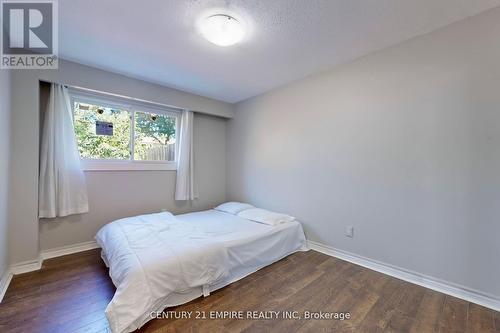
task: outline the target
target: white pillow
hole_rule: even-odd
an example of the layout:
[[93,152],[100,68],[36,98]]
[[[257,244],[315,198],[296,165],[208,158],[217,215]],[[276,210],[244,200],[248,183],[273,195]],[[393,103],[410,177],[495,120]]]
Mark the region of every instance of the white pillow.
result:
[[282,223],[295,221],[294,217],[284,214],[274,212],[263,209],[257,208],[251,208],[253,209],[248,209],[236,214],[240,217],[250,220],[274,226]]
[[226,202],[214,208],[216,210],[224,212],[235,215],[243,211],[248,209],[255,208],[255,207],[251,205],[246,203],[234,202]]

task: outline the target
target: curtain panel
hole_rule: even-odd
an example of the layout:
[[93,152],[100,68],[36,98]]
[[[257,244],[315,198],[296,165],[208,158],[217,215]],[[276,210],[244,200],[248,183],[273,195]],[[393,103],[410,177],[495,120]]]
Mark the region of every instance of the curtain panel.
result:
[[84,213],[89,211],[85,177],[80,165],[80,159],[74,132],[72,108],[67,88],[59,84],[51,84],[49,100],[45,111],[41,142],[40,159],[39,190],[39,218],[52,218]]
[[179,154],[178,158],[177,171],[175,195],[175,200],[184,201],[194,200],[197,196],[194,178],[194,161],[193,138],[193,131],[194,113],[185,109],[182,113],[181,120],[179,138]]

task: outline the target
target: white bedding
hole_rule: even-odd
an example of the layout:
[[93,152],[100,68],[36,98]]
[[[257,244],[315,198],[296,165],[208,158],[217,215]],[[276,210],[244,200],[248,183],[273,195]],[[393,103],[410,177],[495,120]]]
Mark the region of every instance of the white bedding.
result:
[[307,249],[304,235],[301,225],[297,221],[271,226],[247,220],[237,216],[213,210],[173,216],[169,213],[150,214],[118,220],[105,226],[98,232],[96,239],[103,250],[103,258],[110,269],[110,276],[118,290],[105,311],[113,333],[129,332],[139,328],[150,319],[149,314],[153,311],[160,311],[167,307],[185,303],[203,295],[203,291],[214,291],[282,258],[294,252]]

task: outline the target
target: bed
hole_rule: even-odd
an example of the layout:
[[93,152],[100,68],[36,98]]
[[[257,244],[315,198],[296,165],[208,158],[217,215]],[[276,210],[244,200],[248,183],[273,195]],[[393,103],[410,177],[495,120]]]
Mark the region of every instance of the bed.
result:
[[296,221],[284,223],[274,226],[259,223],[234,215],[214,210],[176,215],[166,212],[137,216],[115,221],[104,226],[97,234],[96,240],[102,249],[102,257],[109,269],[110,276],[117,289],[113,298],[106,309],[106,315],[113,333],[130,332],[139,328],[152,318],[150,313],[186,303],[201,296],[207,296],[212,292],[246,276],[295,252],[307,250],[306,240],[300,223]]

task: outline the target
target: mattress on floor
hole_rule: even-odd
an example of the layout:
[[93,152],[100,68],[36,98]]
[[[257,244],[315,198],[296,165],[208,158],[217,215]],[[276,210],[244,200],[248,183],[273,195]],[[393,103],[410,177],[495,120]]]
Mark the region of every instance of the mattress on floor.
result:
[[[214,255],[205,260],[213,262],[210,272],[214,270],[217,255],[223,248],[224,260],[219,263],[225,267],[218,273],[221,278],[209,284],[195,286],[167,292],[153,301],[141,315],[137,315],[137,307],[131,308],[130,313],[136,312],[134,320],[125,327],[115,323],[121,320],[109,305],[106,312],[112,330],[116,333],[133,331],[152,319],[149,314],[154,311],[160,311],[167,307],[183,304],[210,292],[214,291],[242,278],[295,252],[307,250],[306,241],[301,224],[296,221],[273,226],[255,222],[233,215],[214,210],[177,215],[175,221],[182,226],[182,232],[187,232],[194,243],[198,243],[198,237],[208,240],[208,247],[199,246],[196,253],[197,245],[187,249],[191,252],[184,254],[185,259],[190,260],[197,256],[207,256],[208,249],[217,248],[219,252],[213,251]],[[108,231],[107,238],[112,240],[106,244],[106,238],[98,235],[97,239],[103,249],[103,259],[110,268],[110,274],[118,290],[123,290],[123,284],[120,288],[117,280],[124,281],[122,268],[115,268],[113,273],[113,266],[121,267],[110,263],[110,250],[114,251],[113,257],[117,257],[116,252],[121,252],[130,257],[130,252],[135,251],[136,246],[125,245],[121,244],[134,242],[133,238],[137,238],[136,233],[127,235],[121,227],[112,232]],[[142,223],[150,229],[153,224],[146,221],[156,221],[157,224],[167,213],[140,216],[126,219],[134,224],[134,231]],[[157,276],[153,279],[147,279],[147,284],[158,284],[161,288],[162,280]],[[161,242],[169,241],[168,232],[162,231],[167,237],[162,237]],[[132,270],[145,270],[142,263]],[[165,245],[158,244],[159,251],[165,251]],[[181,259],[183,254],[178,252],[183,247],[175,249]],[[148,246],[148,251],[153,251],[154,247]],[[156,253],[150,252],[154,257]],[[179,275],[179,280],[184,279]],[[115,241],[121,237],[121,241]],[[134,258],[133,261],[141,261]],[[116,245],[110,244],[114,241]],[[148,275],[141,272],[143,276]]]

